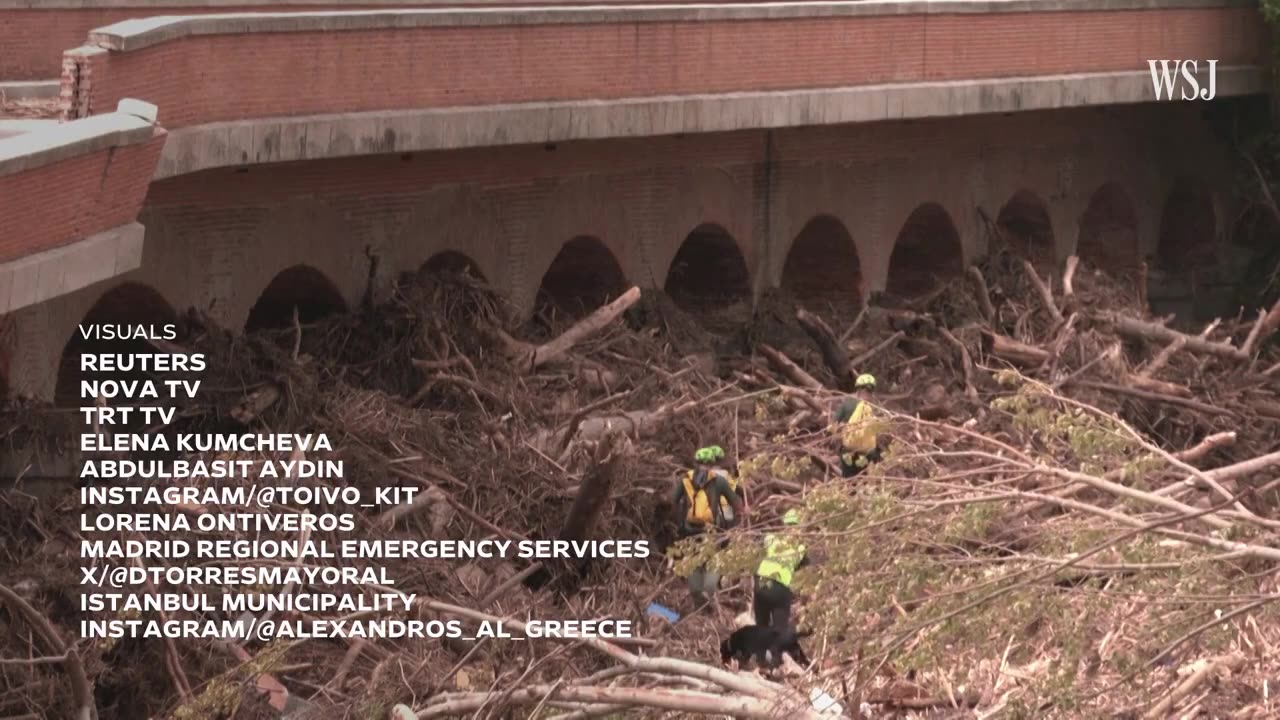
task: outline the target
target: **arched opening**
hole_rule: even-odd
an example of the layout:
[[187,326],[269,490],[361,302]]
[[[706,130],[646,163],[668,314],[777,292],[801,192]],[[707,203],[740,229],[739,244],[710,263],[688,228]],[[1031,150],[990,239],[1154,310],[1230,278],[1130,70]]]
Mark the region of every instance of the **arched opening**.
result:
[[794,240],[784,263],[780,285],[804,304],[815,304],[832,307],[838,313],[856,309],[860,303],[862,283],[857,249],[847,229],[838,219],[828,215],[820,215],[810,220]]
[[1280,266],[1280,223],[1270,209],[1263,206],[1253,206],[1242,214],[1232,228],[1230,243],[1227,250],[1239,280],[1235,300],[1250,313],[1260,307],[1271,307],[1280,296],[1280,284],[1275,275],[1276,268]]
[[576,318],[583,316],[626,291],[626,281],[621,268],[611,251],[595,237],[579,236],[564,244],[543,276],[539,288],[537,302],[539,312],[557,312]]
[[1056,258],[1055,241],[1047,205],[1035,194],[1026,190],[1018,190],[1003,207],[998,215],[997,222],[1009,251],[1038,265],[1052,264]]
[[1128,194],[1119,184],[1113,182],[1103,186],[1094,193],[1082,218],[1076,253],[1081,260],[1116,275],[1128,274],[1136,270],[1140,261],[1137,230],[1137,219],[1135,207]]
[[435,254],[422,265],[418,275],[469,275],[474,278],[484,281],[486,278],[474,261],[466,255],[456,251],[446,250]]
[[1216,217],[1212,197],[1208,192],[1186,183],[1179,183],[1172,190],[1166,201],[1161,220],[1157,248],[1157,257],[1162,268],[1168,271],[1188,271],[1216,263],[1215,245]]
[[[749,271],[737,243],[729,233],[717,225],[705,224],[696,228],[687,236],[675,256],[668,271],[664,289],[676,305],[687,312],[702,316],[704,322],[746,302],[746,312],[739,320],[745,322],[749,313],[751,291]],[[724,317],[725,323],[731,323],[733,318]]]
[[898,235],[891,255],[886,289],[891,294],[905,298],[916,298],[927,294],[943,283],[964,272],[963,251],[959,234],[945,209],[936,203],[927,203],[918,207],[910,214]]
[[1161,314],[1173,313],[1182,321],[1190,322],[1217,310],[1216,305],[1230,304],[1231,288],[1221,287],[1217,280],[1216,219],[1211,193],[1188,182],[1178,182],[1167,198],[1162,214],[1153,266],[1148,274],[1148,296],[1152,311]]
[[[144,337],[137,337],[139,325],[149,334],[163,334],[164,325],[178,325],[178,315],[165,299],[151,287],[136,283],[125,283],[105,292],[86,314],[65,345],[61,356],[55,392],[55,403],[61,406],[70,407],[93,404],[93,398],[82,398],[81,379],[117,380],[124,381],[149,379],[150,374],[144,371],[97,373],[81,371],[81,355],[110,354],[123,357],[156,352],[151,343]],[[137,404],[131,399],[112,399],[109,404]],[[118,335],[127,335],[130,339],[112,339]]]
[[331,282],[319,271],[307,265],[296,265],[278,273],[260,296],[250,312],[245,327],[246,332],[284,328],[292,326],[294,308],[297,307],[299,323],[304,324],[313,323],[325,317],[346,311],[346,304],[341,295]]

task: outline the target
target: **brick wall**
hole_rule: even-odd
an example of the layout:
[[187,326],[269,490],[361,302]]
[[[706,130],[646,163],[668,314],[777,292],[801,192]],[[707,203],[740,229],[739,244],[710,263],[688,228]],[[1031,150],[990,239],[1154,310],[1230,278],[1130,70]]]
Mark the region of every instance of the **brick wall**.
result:
[[0,262],[58,247],[135,220],[142,205],[164,142],[164,131],[156,131],[151,140],[141,144],[110,148],[0,177],[0,216],[4,222],[5,233],[0,234]]
[[[463,7],[493,3],[484,0],[431,1],[388,3],[366,2],[350,2],[343,4],[287,4],[227,5],[216,7],[171,6],[161,2],[148,2],[142,0],[133,7],[108,7],[0,9],[0,27],[4,34],[4,52],[0,54],[0,81],[19,80],[51,80],[59,76],[59,59],[63,51],[83,43],[91,30],[125,20],[140,17],[221,13],[330,11],[355,8],[366,9],[424,7]],[[559,5],[602,4],[594,0],[514,0],[503,5],[512,6],[555,3]],[[606,4],[623,0],[606,0]],[[731,0],[712,0],[716,2],[727,2]]]
[[[1194,104],[1177,103],[1120,108],[1033,112],[1002,116],[787,129],[768,134],[761,131],[425,153],[408,156],[388,155],[209,171],[153,183],[139,220],[148,228],[142,268],[114,281],[147,283],[177,309],[200,307],[229,329],[242,327],[253,304],[278,272],[302,262],[330,279],[350,306],[359,302],[367,283],[369,251],[380,258],[375,290],[381,294],[399,273],[415,270],[438,253],[453,250],[469,256],[492,283],[528,311],[541,279],[564,243],[578,236],[596,237],[614,255],[629,284],[662,288],[672,260],[689,232],[705,222],[721,225],[738,241],[757,293],[778,284],[795,238],[813,217],[829,214],[845,226],[856,247],[864,291],[885,288],[895,239],[913,210],[928,202],[942,206],[959,234],[966,261],[982,255],[985,229],[975,208],[993,217],[1023,188],[1046,200],[1059,255],[1072,251],[1081,233],[1080,221],[1097,190],[1112,181],[1121,183],[1132,200],[1141,250],[1153,251],[1161,214],[1174,179],[1184,172],[1223,186],[1229,152],[1214,144]],[[51,394],[56,357],[83,315],[112,283],[103,283],[17,313],[12,380],[19,393]]]
[[[755,20],[468,26],[188,37],[133,51],[88,56],[92,108],[114,107],[119,98],[137,97],[160,105],[160,123],[172,129],[203,123],[258,117],[530,102],[793,89],[1108,71],[1143,71],[1150,57],[1213,57],[1225,65],[1255,63],[1265,55],[1262,24],[1251,7],[1088,12],[870,16]],[[291,73],[266,71],[273,68],[295,68]]]

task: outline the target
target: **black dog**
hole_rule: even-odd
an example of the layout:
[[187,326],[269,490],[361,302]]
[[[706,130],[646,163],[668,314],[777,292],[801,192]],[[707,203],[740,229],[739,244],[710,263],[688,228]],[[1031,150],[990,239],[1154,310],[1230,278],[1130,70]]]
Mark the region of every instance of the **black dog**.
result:
[[728,665],[730,661],[736,659],[741,669],[748,669],[753,655],[762,667],[775,668],[782,663],[782,653],[788,653],[800,666],[807,666],[810,662],[799,644],[799,638],[809,636],[810,632],[780,631],[775,628],[766,626],[750,625],[737,630],[721,643],[722,664]]

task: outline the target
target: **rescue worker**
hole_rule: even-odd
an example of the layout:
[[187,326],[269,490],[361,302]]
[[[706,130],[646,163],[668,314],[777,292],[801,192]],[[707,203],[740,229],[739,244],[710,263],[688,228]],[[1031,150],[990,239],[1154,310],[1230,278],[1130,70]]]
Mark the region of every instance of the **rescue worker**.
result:
[[[679,538],[684,539],[717,529],[726,529],[737,524],[744,515],[744,506],[729,473],[718,467],[718,462],[724,458],[724,450],[718,446],[700,448],[695,455],[696,468],[690,471],[676,484],[674,500],[679,526]],[[688,578],[688,586],[696,607],[700,608],[710,602],[719,585],[720,576],[703,566],[696,569]]]
[[876,385],[876,379],[870,374],[861,374],[855,379],[855,395],[844,400],[834,415],[835,430],[839,438],[841,477],[849,478],[858,475],[872,462],[878,461],[881,457],[878,445],[877,425],[870,399]]
[[[780,534],[769,533],[765,538],[766,555],[757,567],[752,607],[756,625],[772,627],[780,632],[791,632],[791,608],[794,598],[791,587],[794,572],[810,563],[805,545]],[[783,525],[794,526],[800,524],[801,516],[797,510],[791,509],[783,517]]]

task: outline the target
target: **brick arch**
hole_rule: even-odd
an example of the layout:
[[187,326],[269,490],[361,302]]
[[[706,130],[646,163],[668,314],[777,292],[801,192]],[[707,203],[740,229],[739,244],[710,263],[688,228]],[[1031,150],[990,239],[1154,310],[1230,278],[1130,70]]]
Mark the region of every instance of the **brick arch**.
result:
[[425,264],[447,253],[452,253],[466,258],[482,278],[496,286],[501,286],[509,275],[503,265],[506,254],[504,250],[504,233],[498,208],[470,186],[451,186],[431,190],[420,197],[396,234],[389,252],[392,262],[390,269],[394,272],[425,269]]
[[[512,292],[517,306],[531,312],[542,296],[543,283],[558,261],[562,264],[554,272],[560,273],[575,251],[593,253],[587,258],[602,261],[607,256],[623,278],[632,278],[643,274],[635,228],[627,208],[627,202],[609,182],[598,177],[587,177],[562,181],[546,198],[541,209],[540,216],[519,271],[522,277]],[[567,242],[573,245],[566,257]]]
[[663,289],[678,306],[689,312],[709,320],[717,316],[722,319],[725,312],[745,302],[749,307],[752,295],[751,275],[738,242],[723,226],[712,223],[702,223],[687,234],[669,265]]
[[451,275],[460,274],[465,274],[487,282],[487,278],[474,259],[464,253],[453,250],[444,250],[434,254],[423,263],[418,270],[418,275],[431,274]]
[[1160,221],[1156,250],[1156,261],[1166,271],[1183,271],[1217,264],[1215,244],[1218,221],[1212,191],[1199,182],[1182,177],[1172,187],[1166,198]]
[[83,337],[80,326],[97,325],[151,325],[159,332],[165,324],[179,324],[178,314],[166,299],[150,285],[134,282],[126,282],[117,285],[103,293],[85,313],[64,345],[60,359],[54,394],[55,403],[60,406],[78,406],[84,404],[80,395],[80,382],[82,378],[132,380],[146,379],[149,375],[144,372],[97,374],[89,375],[81,372],[80,355],[94,353],[129,354],[153,352],[151,344],[144,339],[110,340]]
[[[663,208],[652,245],[644,238],[647,255],[644,274],[628,271],[628,278],[654,286],[664,286],[676,256],[680,252],[692,229],[705,225],[718,227],[734,239],[737,252],[741,255],[753,280],[758,276],[762,258],[751,241],[754,206],[749,181],[736,179],[731,173],[718,169],[699,168],[680,172],[672,183],[663,186],[664,194],[655,200]],[[753,293],[758,290],[753,283]]]
[[299,322],[304,325],[312,323],[331,315],[346,311],[347,307],[342,295],[329,278],[311,265],[298,264],[278,272],[258,296],[246,319],[245,331],[281,329],[292,325],[293,309],[297,308]]
[[1079,236],[1075,251],[1082,261],[1099,268],[1118,274],[1133,272],[1141,261],[1141,250],[1139,244],[1139,227],[1137,207],[1128,191],[1119,182],[1106,182],[1091,195],[1080,221]]
[[861,264],[857,247],[845,224],[834,215],[821,214],[810,219],[793,239],[782,267],[780,286],[791,293],[803,303],[816,304],[844,309],[859,306],[862,296]]
[[1019,256],[1029,259],[1038,264],[1051,264],[1057,257],[1056,242],[1048,203],[1035,193],[1025,188],[1015,191],[999,212],[996,222],[1010,251]]
[[541,279],[538,290],[537,310],[551,310],[573,317],[581,317],[625,292],[628,286],[622,267],[608,247],[597,238],[583,235],[571,239],[562,246]]
[[950,215],[941,204],[930,202],[918,206],[909,214],[898,233],[890,259],[886,289],[891,294],[906,298],[921,296],[936,288],[938,284],[963,273],[965,263],[963,247],[959,232]]
[[331,284],[345,304],[359,297],[367,287],[369,262],[365,254],[365,245],[351,241],[356,236],[343,215],[323,203],[299,201],[274,209],[259,222],[253,244],[237,256],[233,287],[226,295],[228,303],[234,306],[225,313],[239,327],[248,327],[250,313],[260,296],[244,290],[267,288],[283,270],[302,264],[314,269]]

